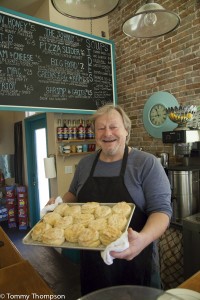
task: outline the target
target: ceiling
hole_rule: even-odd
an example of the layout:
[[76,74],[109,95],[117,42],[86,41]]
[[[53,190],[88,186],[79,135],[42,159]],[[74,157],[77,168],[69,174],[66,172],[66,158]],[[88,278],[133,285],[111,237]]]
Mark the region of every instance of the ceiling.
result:
[[46,0],[0,0],[0,6],[10,9],[26,14],[33,16],[35,15],[35,14],[41,6]]

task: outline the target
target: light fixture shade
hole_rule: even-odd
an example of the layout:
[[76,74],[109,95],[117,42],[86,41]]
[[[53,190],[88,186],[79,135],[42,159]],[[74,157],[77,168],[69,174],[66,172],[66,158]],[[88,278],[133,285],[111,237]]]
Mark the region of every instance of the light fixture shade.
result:
[[81,19],[93,19],[102,17],[106,15],[116,8],[120,0],[51,0],[52,3],[55,9],[62,14],[69,17]]
[[147,1],[153,3],[148,3],[144,5],[138,10],[134,16],[124,22],[123,27],[123,32],[127,35],[131,37],[144,38],[151,38],[161,36],[168,33],[172,31],[178,27],[180,23],[180,18],[176,13],[169,11],[165,9],[160,5],[151,1]]

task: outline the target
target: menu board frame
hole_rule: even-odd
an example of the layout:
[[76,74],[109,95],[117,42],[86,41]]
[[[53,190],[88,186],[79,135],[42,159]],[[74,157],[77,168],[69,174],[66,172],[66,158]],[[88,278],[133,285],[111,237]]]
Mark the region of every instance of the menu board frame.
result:
[[[21,57],[20,56],[23,51],[12,50],[9,54],[9,38],[5,33],[6,39],[4,42],[3,25],[3,15],[6,18],[15,20],[19,27],[20,21],[24,24],[25,28],[27,23],[33,27],[37,35],[37,30],[45,30],[49,35],[56,31],[61,36],[65,34],[71,36],[74,40],[77,45],[79,40],[83,43],[79,45],[81,49],[73,48],[80,53],[84,53],[83,56],[87,57],[87,63],[84,65],[88,64],[83,77],[79,65],[81,69],[84,64],[81,60],[83,58],[79,54],[78,60],[80,57],[80,62],[73,62],[74,65],[76,65],[76,72],[79,72],[78,76],[72,76],[72,78],[79,77],[80,82],[76,85],[79,85],[83,95],[86,99],[75,98],[70,94],[71,100],[69,100],[70,105],[65,107],[60,106],[61,100],[66,101],[63,95],[63,99],[53,98],[49,98],[46,96],[45,101],[41,101],[42,105],[38,105],[39,101],[37,97],[38,97],[38,89],[36,95],[32,84],[25,84],[24,81],[30,81],[32,77],[29,77],[28,71],[26,75],[23,70],[27,70],[31,71],[32,67],[24,69],[20,64],[20,58],[17,57],[19,68],[11,67],[2,61],[0,64],[0,75],[4,72],[4,82],[8,82],[7,79],[11,74],[11,78],[13,81],[12,74],[13,73],[14,79],[16,82],[20,79],[17,79],[18,74],[16,73],[19,72],[19,76],[24,76],[21,81],[22,81],[23,87],[20,92],[18,88],[18,94],[15,90],[15,94],[10,93],[8,97],[4,91],[1,91],[3,88],[7,88],[8,83],[0,86],[0,106],[0,110],[29,111],[51,112],[66,113],[78,113],[91,114],[96,111],[97,108],[108,103],[117,104],[116,72],[115,59],[115,46],[113,41],[109,40],[96,36],[60,25],[49,22],[8,9],[4,8],[0,6],[0,21],[1,25],[0,36],[0,50],[3,49],[1,44],[3,41],[5,45],[7,45],[8,49],[5,48],[3,53],[0,57],[0,61],[3,55],[9,58],[13,57],[13,53],[17,56]],[[64,85],[62,81],[62,87],[55,88],[51,87],[48,91],[60,93],[61,98],[63,93],[67,91],[68,83],[69,85],[68,94],[75,90],[74,94],[77,95],[78,89],[69,86],[73,84],[67,79]],[[42,51],[40,48],[40,57],[38,56],[41,61],[49,55],[47,47],[49,46],[47,42]],[[99,64],[99,70],[93,70],[93,73],[89,74],[89,62],[95,61],[96,56],[96,64],[93,64],[92,67]],[[62,62],[69,62],[70,59],[66,59],[63,54],[60,60],[58,54],[56,59],[51,59],[51,61]],[[29,42],[33,42],[34,40],[34,45],[30,45],[30,48],[35,54],[34,49],[38,46],[34,39],[30,39]],[[38,80],[38,86],[42,86],[48,83],[48,79],[42,81],[36,77]],[[96,101],[95,98],[95,94],[92,89],[88,78],[91,78],[91,76],[95,76],[91,79],[93,80],[92,86],[96,92]],[[101,65],[105,65],[104,67],[109,77],[108,80],[101,69]],[[32,52],[24,51],[28,58],[36,56],[34,53],[32,56]],[[28,104],[24,106],[24,102],[21,98],[25,97],[22,93],[22,90],[25,95],[27,93],[26,97]],[[46,67],[40,65],[38,61],[33,64],[39,66],[41,69]],[[66,78],[71,78],[66,74],[66,68],[65,71],[62,71]],[[85,49],[85,43],[89,45],[90,49]],[[104,91],[101,78],[106,86]],[[101,49],[106,49],[106,50],[101,53]],[[57,45],[57,49],[61,49],[61,47]],[[64,48],[74,49],[66,46]],[[6,72],[10,72],[8,77]],[[26,86],[26,90],[24,91],[24,86]],[[90,56],[90,61],[88,59],[89,54]],[[84,92],[85,86],[86,88],[86,92]],[[43,94],[39,97],[43,98]],[[43,39],[48,38],[43,36]],[[97,77],[97,82],[94,81]],[[87,78],[87,83],[84,82]],[[98,97],[98,90],[99,92],[99,100]],[[107,60],[109,63],[105,64]],[[46,68],[53,68],[52,66]],[[107,95],[103,98],[105,93]],[[20,71],[17,70],[15,75],[15,69]],[[23,40],[23,36],[20,40]],[[94,75],[95,71],[97,75]],[[86,87],[88,82],[88,88]],[[35,71],[31,73],[36,73]],[[37,74],[40,72],[38,70]],[[98,51],[95,49],[98,48]],[[71,56],[73,56],[73,52]],[[85,79],[81,79],[85,77]],[[83,83],[83,87],[81,86]],[[52,85],[52,79],[51,82]]]

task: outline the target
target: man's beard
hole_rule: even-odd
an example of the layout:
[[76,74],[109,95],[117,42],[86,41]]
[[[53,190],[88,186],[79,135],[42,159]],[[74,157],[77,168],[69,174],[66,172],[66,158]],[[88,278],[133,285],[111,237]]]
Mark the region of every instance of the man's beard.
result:
[[113,156],[117,153],[119,149],[119,145],[116,145],[116,146],[109,149],[103,149],[103,154],[106,156]]

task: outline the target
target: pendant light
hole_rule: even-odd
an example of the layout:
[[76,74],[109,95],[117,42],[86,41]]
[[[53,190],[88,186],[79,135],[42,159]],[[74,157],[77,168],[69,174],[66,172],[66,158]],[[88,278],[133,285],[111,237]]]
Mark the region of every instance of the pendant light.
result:
[[147,1],[145,5],[144,5],[138,10],[134,16],[124,22],[123,27],[123,31],[126,35],[130,37],[143,38],[151,38],[161,36],[170,32],[174,30],[179,26],[180,22],[180,17],[176,13],[167,10],[160,5],[156,3],[152,0],[153,1]]
[[51,0],[52,3],[55,9],[62,14],[69,17],[80,19],[94,19],[102,17],[106,15],[116,8],[119,3],[120,0]]

